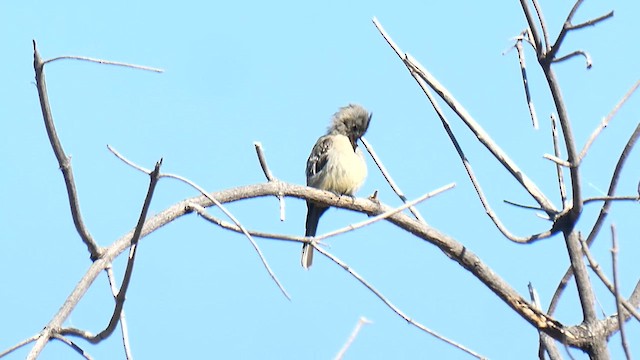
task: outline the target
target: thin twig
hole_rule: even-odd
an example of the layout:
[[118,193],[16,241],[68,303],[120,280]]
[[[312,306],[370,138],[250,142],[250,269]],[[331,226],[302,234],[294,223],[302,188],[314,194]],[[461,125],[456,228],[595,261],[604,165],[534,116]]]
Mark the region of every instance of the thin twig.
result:
[[73,349],[79,354],[83,357],[88,360],[92,360],[92,357],[74,342],[61,335],[57,333],[53,335],[53,338],[57,339],[69,346]]
[[618,272],[618,259],[617,257],[618,249],[616,231],[615,225],[611,224],[612,247],[611,249],[613,282],[617,313],[618,325],[620,332],[621,344],[626,356],[627,360],[631,360],[631,354],[627,343],[626,332],[624,329],[624,317],[622,314],[622,305],[621,303],[622,297],[620,293],[619,277]]
[[42,334],[38,333],[16,344],[1,352],[0,353],[0,358],[1,358],[22,347],[38,339],[41,335]]
[[[238,226],[215,217],[206,211],[204,207],[195,203],[191,202],[185,205],[188,210],[193,210],[204,219],[225,229],[233,231],[238,233],[243,234],[242,230]],[[253,237],[269,239],[273,239],[304,243],[306,242],[310,242],[309,237],[299,236],[293,236],[281,234],[267,233],[246,229],[249,234]]]
[[314,242],[322,240],[339,235],[340,234],[355,230],[387,218],[406,209],[416,205],[426,200],[452,188],[455,187],[455,183],[451,183],[433,191],[429,192],[414,200],[406,202],[405,204],[401,206],[365,220],[358,223],[349,225],[340,229],[314,237]]
[[[285,297],[289,300],[292,300],[282,285],[269,265],[258,245],[243,225],[238,221],[236,217],[223,206],[218,200],[211,196],[201,187],[192,181],[179,175],[163,173],[159,175],[160,179],[164,177],[176,179],[189,185],[198,191],[204,196],[211,201],[230,219],[241,229],[242,233],[246,236],[257,253],[263,265],[272,279],[276,284]],[[146,172],[146,169],[136,165],[132,162],[127,160],[112,147],[108,146],[109,150],[116,156],[139,171]]]
[[355,340],[363,326],[366,324],[371,324],[371,321],[362,316],[359,319],[356,325],[351,334],[344,345],[334,359],[335,360],[342,360],[346,352],[350,347]]
[[554,63],[559,63],[567,60],[572,58],[576,56],[582,56],[585,58],[586,68],[589,69],[592,67],[592,60],[590,54],[582,50],[577,50],[557,58],[555,58],[551,61]]
[[94,58],[82,56],[60,56],[44,61],[44,64],[50,63],[59,60],[68,59],[84,61],[97,63],[101,64],[118,66],[159,73],[163,73],[165,71],[161,69],[145,66],[127,63],[106,60]]
[[[133,356],[131,352],[131,346],[129,341],[128,328],[126,319],[125,310],[122,308],[119,321],[120,325],[125,356],[127,360],[132,360]],[[111,291],[115,301],[117,301],[118,288],[116,284],[116,280],[112,265],[111,263],[106,269],[108,279]]]
[[544,51],[549,51],[551,46],[549,39],[548,31],[547,29],[546,22],[545,22],[542,10],[537,0],[532,0],[532,2],[538,18],[543,34],[544,40],[544,47],[545,47]]
[[600,22],[608,19],[614,16],[614,11],[610,11],[610,12],[600,16],[576,25],[572,25],[567,29],[570,30],[574,30],[589,26],[593,26]]
[[538,129],[538,121],[534,105],[531,96],[529,88],[529,84],[526,69],[526,65],[524,51],[522,44],[522,40],[517,40],[515,43],[515,47],[517,51],[520,66],[523,85],[524,86],[525,96],[527,103],[530,115],[532,121],[532,125],[534,129]]
[[507,204],[512,205],[517,207],[531,210],[544,211],[543,209],[538,206],[536,206],[526,205],[514,202],[509,200],[503,199],[503,202]]
[[553,155],[548,154],[544,154],[543,157],[544,158],[551,161],[560,166],[569,168],[573,167],[571,163],[565,160],[563,160]]
[[585,206],[588,203],[598,201],[640,201],[640,196],[636,195],[632,196],[605,196],[593,197],[585,199],[584,202]]
[[[567,201],[566,189],[564,179],[564,175],[563,170],[560,164],[556,163],[556,168],[559,190],[562,204],[562,208],[565,209],[569,205]],[[553,112],[550,117],[551,121],[551,125],[553,145],[555,158],[559,159],[561,155],[560,144],[559,137],[557,129],[557,122]]]
[[528,4],[526,0],[519,0],[524,13],[527,20],[529,32],[532,38],[531,40],[535,45],[534,49],[535,49],[538,59],[542,58],[546,51],[542,43],[542,40],[539,34],[537,26]]
[[[259,161],[264,174],[268,181],[278,181],[272,174],[268,166],[261,142],[254,142],[254,146],[256,150]],[[283,196],[279,195],[278,194],[277,198],[279,202],[280,216],[280,221],[285,221],[285,204]]]
[[44,65],[46,62],[41,59],[35,40],[33,41],[34,55],[34,66],[37,88],[43,117],[50,143],[57,160],[64,179],[73,220],[76,230],[89,251],[91,260],[94,261],[99,258],[103,250],[99,246],[95,241],[90,233],[83,220],[80,208],[79,200],[70,159],[65,153],[57,133],[50,106],[45,78]]
[[485,359],[485,357],[443,336],[410,318],[392,303],[381,293],[352,268],[340,259],[321,248],[316,247],[317,251],[341,267],[367,288],[395,313],[406,321],[412,325],[425,332],[471,355],[479,359]]
[[[376,153],[373,148],[365,138],[361,137],[360,139],[365,148],[372,158],[383,176],[392,189],[401,200],[405,203],[407,202],[407,198],[402,191],[397,185]],[[426,222],[419,212],[414,206],[409,207],[410,212],[414,215],[417,220],[421,222],[426,224]]]
[[625,94],[622,98],[607,115],[598,126],[591,135],[585,144],[582,150],[579,155],[578,164],[583,160],[592,144],[602,131],[603,129],[607,127],[609,123],[617,113],[619,110],[626,102],[637,89],[640,85],[640,80],[638,80]]

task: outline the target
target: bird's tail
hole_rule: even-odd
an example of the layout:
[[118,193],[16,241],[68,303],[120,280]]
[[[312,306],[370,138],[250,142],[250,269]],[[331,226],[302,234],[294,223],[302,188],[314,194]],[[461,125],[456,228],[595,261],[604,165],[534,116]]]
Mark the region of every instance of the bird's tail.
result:
[[[311,202],[307,202],[308,211],[307,213],[306,224],[305,237],[312,237],[316,235],[317,228],[319,220],[328,207],[320,206]],[[308,269],[312,265],[313,257],[313,246],[305,242],[302,249],[301,263],[304,269]]]

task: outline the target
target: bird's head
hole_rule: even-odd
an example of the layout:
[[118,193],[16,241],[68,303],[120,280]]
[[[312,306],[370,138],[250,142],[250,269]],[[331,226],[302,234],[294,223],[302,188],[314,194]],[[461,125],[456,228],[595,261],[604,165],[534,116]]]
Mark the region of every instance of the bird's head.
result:
[[350,104],[347,106],[340,108],[338,112],[334,114],[332,124],[329,129],[329,133],[335,133],[344,135],[349,138],[355,151],[357,140],[364,135],[368,128],[373,113],[370,113],[360,105]]

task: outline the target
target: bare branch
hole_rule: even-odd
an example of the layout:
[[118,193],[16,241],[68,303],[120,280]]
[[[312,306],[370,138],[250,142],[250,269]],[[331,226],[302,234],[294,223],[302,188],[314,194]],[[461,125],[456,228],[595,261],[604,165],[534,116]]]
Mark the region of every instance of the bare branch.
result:
[[[145,200],[138,221],[131,239],[129,256],[123,279],[122,284],[116,296],[116,305],[109,323],[107,327],[102,331],[94,336],[87,337],[83,336],[88,341],[95,344],[109,337],[115,329],[121,316],[124,306],[127,291],[129,286],[133,271],[138,242],[142,233],[142,229],[144,225],[156,185],[160,177],[160,168],[162,164],[162,159],[156,163],[154,170],[150,174],[150,182]],[[67,332],[67,329],[61,329],[60,334],[65,335],[65,334],[76,335],[80,334],[87,335],[88,333],[73,331]]]
[[[609,280],[604,272],[591,253],[589,249],[589,245],[582,239],[581,240],[582,250],[589,263],[589,265],[593,271],[598,277],[605,286],[610,291],[612,295],[617,296],[615,287],[613,283]],[[640,321],[640,313],[637,312],[634,306],[623,298],[620,298],[621,303],[630,314]],[[625,321],[621,317],[618,321]],[[623,314],[619,310],[617,314]]]
[[325,239],[347,232],[355,230],[387,218],[408,208],[415,206],[423,201],[455,187],[455,183],[451,183],[433,191],[423,195],[417,199],[407,202],[403,205],[394,209],[392,209],[383,213],[358,223],[350,225],[334,231],[318,236],[314,237],[314,241],[311,243]]
[[594,25],[613,16],[613,11],[601,16],[577,25],[572,25],[572,20],[581,4],[582,4],[583,0],[577,0],[572,9],[568,15],[560,32],[556,41],[552,47],[545,55],[545,61],[550,62],[554,61],[556,55],[561,45],[569,31],[579,29],[588,26]]
[[101,64],[118,66],[159,73],[163,73],[164,70],[157,68],[121,62],[112,61],[94,58],[82,56],[62,56],[54,58],[44,61],[44,64],[50,63],[59,60],[68,59],[84,61],[97,63]]
[[350,347],[359,333],[362,327],[366,324],[371,324],[371,321],[362,316],[359,319],[354,329],[344,345],[334,359],[335,360],[342,360],[346,352]]
[[33,43],[34,51],[34,66],[36,81],[40,103],[47,134],[54,153],[56,157],[64,179],[72,216],[77,232],[87,247],[92,261],[98,259],[103,251],[95,241],[90,233],[83,220],[80,208],[79,200],[70,159],[66,154],[59,139],[55,126],[50,106],[45,78],[44,67],[45,62],[41,58],[34,39]]
[[[129,341],[128,328],[124,309],[122,308],[119,321],[121,330],[124,352],[125,350],[125,356],[127,360],[132,360],[133,356],[131,352],[131,346]],[[118,288],[116,284],[116,280],[111,263],[106,269],[108,279],[111,291],[115,301],[117,301]]]
[[560,57],[553,59],[552,63],[559,63],[567,60],[572,58],[576,56],[583,56],[585,59],[586,64],[586,68],[589,69],[592,67],[592,60],[590,54],[582,50],[577,50],[570,53]]
[[[201,187],[192,181],[179,175],[162,173],[158,176],[161,178],[165,177],[168,178],[172,178],[178,180],[187,184],[195,189],[210,200],[228,217],[240,228],[242,232],[248,239],[257,253],[263,265],[272,279],[276,284],[283,294],[290,301],[290,297],[272,270],[262,252],[257,244],[250,234],[231,212],[228,211],[219,201],[212,197]],[[110,151],[120,159],[124,161],[127,164],[142,172],[146,172],[146,169],[143,168],[130,161],[109,146],[108,145]]]
[[521,72],[522,79],[525,92],[525,97],[527,102],[530,115],[532,121],[532,125],[534,129],[538,129],[538,122],[536,113],[534,105],[531,96],[529,88],[529,84],[526,69],[524,50],[522,44],[522,40],[518,40],[515,42],[515,46],[518,55]]
[[[622,169],[630,153],[640,136],[640,123],[639,123],[627,142],[619,158],[613,173],[608,190],[607,196],[611,197],[615,196],[615,192]],[[605,200],[604,204],[603,204],[598,217],[595,222],[589,235],[587,238],[587,244],[590,246],[599,232],[602,225],[608,214],[612,201],[610,200]]]
[[[256,150],[260,165],[268,181],[278,181],[272,174],[267,164],[261,142],[254,142],[254,146]],[[279,202],[280,216],[280,221],[285,221],[285,205],[284,198],[278,194],[277,198]]]
[[567,161],[561,159],[553,155],[548,154],[544,154],[543,157],[544,158],[549,160],[560,166],[569,168],[573,167],[571,163]]
[[619,110],[626,102],[637,89],[640,85],[640,80],[638,80],[627,92],[622,98],[602,121],[592,134],[585,144],[579,156],[579,163],[583,160],[592,144],[602,131],[603,129],[607,127],[609,123],[617,113]]
[[[242,234],[242,230],[236,225],[217,218],[208,213],[204,207],[196,203],[187,203],[185,206],[188,211],[194,211],[204,219],[225,229],[233,231]],[[307,243],[311,242],[310,238],[302,236],[293,236],[282,234],[277,234],[261,232],[248,229],[245,230],[253,237],[278,240],[290,241],[294,242]]]
[[595,18],[579,24],[573,25],[572,25],[567,29],[570,30],[574,30],[589,26],[593,26],[600,22],[608,19],[614,16],[614,11],[610,11],[610,12]]
[[[383,37],[404,63],[412,75],[416,80],[420,79],[436,92],[458,116],[473,133],[478,139],[511,174],[532,196],[550,216],[555,215],[557,211],[551,202],[540,190],[497,144],[493,140],[475,120],[471,116],[463,106],[451,95],[447,89],[443,86],[423,67],[414,59],[409,55],[401,51],[397,45],[386,32],[376,18],[373,18],[373,22],[376,27]],[[428,90],[420,80],[418,83],[426,94],[428,94]],[[427,95],[431,101],[433,99]],[[431,104],[435,106],[433,100]]]
[[406,321],[412,325],[425,332],[479,359],[484,359],[486,358],[458,343],[443,336],[410,318],[403,312],[386,298],[383,294],[374,287],[352,268],[343,261],[321,248],[316,247],[317,251],[341,267],[367,288],[395,313]]
[[[638,125],[626,144],[621,154],[614,170],[608,191],[607,196],[614,196],[620,174],[628,156],[640,136],[640,123]],[[588,246],[592,244],[607,216],[612,202],[612,201],[606,199],[586,241]],[[549,314],[553,314],[560,298],[569,281],[573,275],[572,269],[570,267],[565,273],[554,293],[547,312]]]
[[[541,331],[539,331],[539,339],[540,343],[539,352],[539,358],[544,360],[544,352],[546,351],[549,355],[552,360],[557,360],[562,359],[555,344],[552,338],[548,335]],[[530,281],[528,284],[529,293],[532,304],[536,309],[541,310],[540,300],[537,292]]]
[[1,352],[0,353],[0,358],[1,358],[22,347],[28,344],[37,340],[41,335],[40,333],[35,335],[34,335],[16,344]]
[[54,334],[53,337],[54,338],[61,341],[62,342],[69,346],[86,359],[88,360],[92,360],[92,357],[75,343],[74,342],[59,334]]
[[612,266],[614,293],[616,301],[617,316],[621,339],[621,344],[627,359],[631,360],[631,354],[627,343],[626,332],[624,329],[624,320],[621,301],[623,300],[620,291],[618,269],[618,259],[617,257],[618,249],[616,231],[615,225],[611,223],[612,249],[611,247]]
[[[565,183],[564,180],[564,174],[560,164],[556,163],[556,169],[560,195],[563,209],[568,206]],[[550,117],[551,121],[552,136],[555,159],[559,159],[561,155],[559,137],[557,129],[557,122],[555,117],[552,112]]]
[[[539,59],[542,58],[545,52],[545,47],[542,43],[542,39],[539,34],[536,22],[526,0],[519,0],[524,14],[528,24],[528,28],[532,38],[531,40],[535,45],[535,50],[537,55]],[[538,7],[535,9],[538,10]]]
[[544,18],[542,10],[537,0],[532,0],[538,19],[543,33],[544,41],[544,45],[545,49],[542,51],[549,51],[551,46],[548,33],[547,27]]
[[[405,203],[407,202],[407,198],[395,182],[380,159],[379,158],[373,148],[365,138],[361,137],[360,139],[365,148],[372,158],[383,176],[397,196]],[[412,206],[408,208],[414,216],[415,216],[417,220],[423,223],[426,223],[424,219],[416,208]]]
[[632,196],[605,196],[593,197],[585,199],[584,202],[585,206],[588,203],[598,201],[640,201],[640,196],[636,195]]

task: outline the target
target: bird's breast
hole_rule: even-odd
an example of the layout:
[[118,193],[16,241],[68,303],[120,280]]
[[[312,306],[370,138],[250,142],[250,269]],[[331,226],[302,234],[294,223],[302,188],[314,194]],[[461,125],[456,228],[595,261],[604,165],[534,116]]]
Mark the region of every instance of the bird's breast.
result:
[[340,194],[353,195],[362,185],[367,175],[366,163],[363,155],[359,147],[354,150],[348,137],[340,135],[333,139],[332,149],[328,153],[327,162],[323,176],[318,177],[311,186]]

